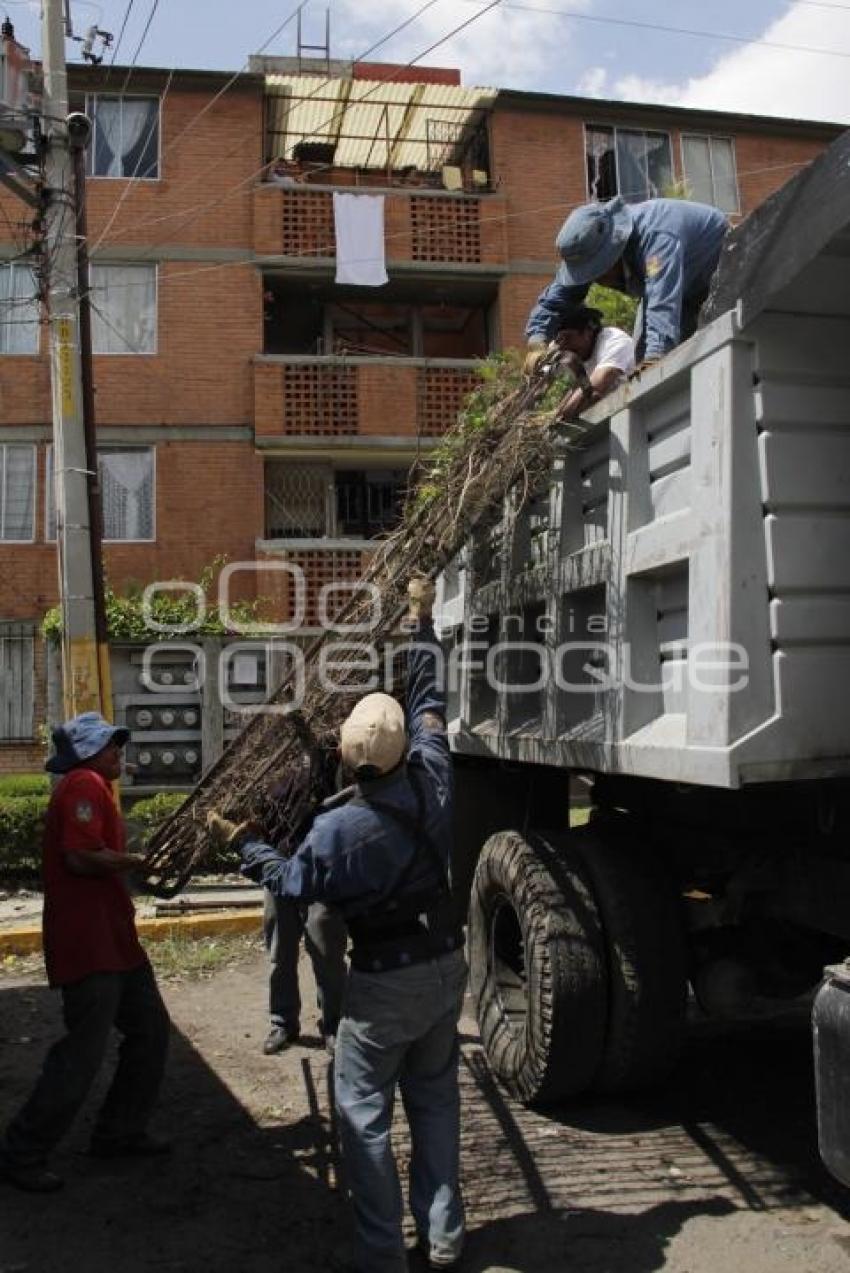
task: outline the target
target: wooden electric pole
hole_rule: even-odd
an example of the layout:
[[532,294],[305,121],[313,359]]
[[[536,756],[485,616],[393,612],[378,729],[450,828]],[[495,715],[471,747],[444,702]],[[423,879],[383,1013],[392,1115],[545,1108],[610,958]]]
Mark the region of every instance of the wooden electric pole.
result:
[[[99,530],[100,515],[94,419],[86,437],[86,396],[83,389],[83,336],[90,338],[90,324],[81,327],[79,296],[88,292],[87,257],[77,260],[78,200],[85,197],[84,164],[78,162],[79,181],[75,181],[74,149],[82,151],[89,140],[90,127],[82,115],[69,118],[65,50],[65,16],[63,0],[43,0],[42,32],[44,87],[44,131],[47,141],[45,168],[46,204],[46,278],[51,351],[55,499],[62,627],[62,657],[64,709],[68,717],[89,709],[111,716],[111,692],[105,620]],[[88,404],[92,414],[93,394],[89,380]],[[82,207],[82,230],[85,234],[85,211]]]

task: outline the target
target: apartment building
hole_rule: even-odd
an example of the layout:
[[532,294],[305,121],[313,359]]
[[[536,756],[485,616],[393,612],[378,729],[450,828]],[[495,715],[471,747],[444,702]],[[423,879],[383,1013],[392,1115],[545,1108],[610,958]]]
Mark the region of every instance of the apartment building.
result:
[[[476,359],[520,342],[529,306],[553,273],[555,232],[569,209],[591,197],[641,199],[676,188],[722,207],[733,220],[745,215],[835,138],[838,127],[465,86],[455,70],[255,58],[250,72],[237,78],[197,71],[75,67],[69,72],[74,104],[94,121],[88,180],[97,417],[108,579],[115,589],[178,578],[194,581],[217,555],[247,564],[234,578],[239,597],[269,597],[278,615],[291,616],[295,602],[284,562],[302,567],[308,583],[303,628],[316,628],[321,584],[355,579],[376,538],[393,522],[410,466],[434,444],[474,383]],[[19,253],[32,239],[32,212],[9,193],[1,192],[0,222],[0,771],[38,767],[46,711],[40,617],[57,599],[48,358],[32,263]],[[382,197],[385,282],[378,286],[337,282],[335,193]]]

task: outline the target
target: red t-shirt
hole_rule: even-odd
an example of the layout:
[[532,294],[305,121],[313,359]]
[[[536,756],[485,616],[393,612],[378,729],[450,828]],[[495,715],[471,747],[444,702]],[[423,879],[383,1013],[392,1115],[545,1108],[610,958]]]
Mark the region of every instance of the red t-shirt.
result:
[[140,966],[147,959],[136,934],[133,904],[121,875],[93,876],[74,874],[68,866],[66,855],[72,849],[125,851],[125,830],[108,781],[90,769],[78,768],[65,775],[55,788],[48,807],[43,845],[44,908],[43,921],[44,954],[49,983],[55,987],[73,983],[93,973],[126,971]]

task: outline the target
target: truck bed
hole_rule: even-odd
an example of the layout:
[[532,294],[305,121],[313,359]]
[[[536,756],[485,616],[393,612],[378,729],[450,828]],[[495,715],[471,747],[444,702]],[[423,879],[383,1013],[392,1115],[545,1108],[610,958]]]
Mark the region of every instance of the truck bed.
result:
[[[581,445],[563,442],[547,488],[516,512],[517,501],[508,501],[499,523],[477,537],[442,580],[440,619],[450,647],[449,678],[452,739],[457,753],[721,787],[850,774],[850,194],[846,175],[850,146],[845,134],[823,157],[731,236],[710,309],[730,305],[684,345],[588,413]],[[795,207],[818,208],[817,215],[795,218]]]

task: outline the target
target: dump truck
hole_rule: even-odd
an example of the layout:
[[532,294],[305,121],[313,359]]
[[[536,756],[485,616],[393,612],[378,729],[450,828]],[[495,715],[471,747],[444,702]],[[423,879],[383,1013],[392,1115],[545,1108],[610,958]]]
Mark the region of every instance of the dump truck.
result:
[[[542,373],[458,422],[440,468],[427,472],[397,531],[376,551],[362,583],[382,604],[373,622],[370,597],[351,599],[336,618],[348,637],[348,680],[329,688],[319,672],[334,630],[323,632],[305,656],[302,678],[290,674],[155,837],[147,857],[151,888],[171,896],[207,853],[206,814],[213,809],[266,824],[275,843],[294,847],[327,783],[317,738],[332,736],[365,660],[395,632],[412,570],[440,576],[437,616],[444,643],[450,736],[457,776],[454,881],[459,910],[468,913],[471,984],[484,1048],[497,1078],[523,1102],[553,1101],[588,1090],[620,1092],[662,1079],[680,1055],[690,990],[705,1013],[728,1018],[804,994],[850,944],[850,136],[846,134],[730,234],[696,335],[572,423],[561,421]],[[827,1090],[850,1107],[835,1047],[850,1052],[850,1012],[822,1012],[832,1062]],[[582,828],[569,827],[570,795],[578,779],[587,783],[593,816]],[[286,773],[298,777],[285,804],[265,788]],[[819,1112],[824,1127],[836,1127],[828,1101]],[[850,988],[850,967],[834,983]]]
[[[546,485],[524,502],[512,491],[497,522],[478,529],[441,581],[438,616],[447,647],[450,729],[457,770],[458,822],[455,874],[468,905],[471,982],[484,1048],[497,1077],[522,1101],[556,1100],[588,1089],[622,1091],[662,1078],[675,1063],[682,1043],[689,985],[705,1013],[734,1018],[817,985],[824,966],[850,949],[850,171],[850,135],[846,135],[730,236],[698,334],[583,415],[584,434],[560,444]],[[593,812],[586,827],[568,829],[570,780],[587,782]]]

